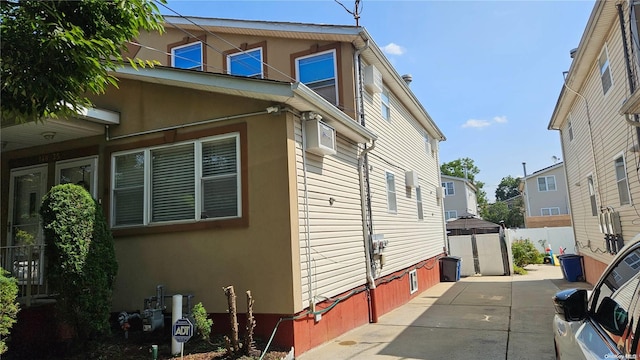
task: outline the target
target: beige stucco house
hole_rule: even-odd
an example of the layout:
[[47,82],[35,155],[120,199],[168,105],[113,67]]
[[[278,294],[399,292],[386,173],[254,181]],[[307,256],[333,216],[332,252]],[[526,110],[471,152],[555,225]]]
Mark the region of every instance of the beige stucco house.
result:
[[560,134],[567,179],[571,217],[578,248],[584,259],[587,281],[594,283],[617,251],[640,231],[636,201],[640,198],[640,185],[637,174],[640,134],[639,129],[640,99],[638,71],[640,67],[639,48],[638,5],[631,2],[597,1],[589,19],[577,49],[570,52],[573,59],[548,127],[552,130],[559,130]]
[[569,201],[568,196],[564,164],[562,161],[553,165],[534,172],[526,176],[521,179],[520,190],[524,200],[524,211],[525,227],[530,228],[571,226]]
[[471,215],[478,216],[478,208],[476,195],[477,191],[476,187],[467,179],[463,178],[446,175],[441,175],[441,181],[444,197],[445,221],[452,219],[456,219],[461,216]]
[[[227,303],[221,287],[233,285],[238,293],[252,290],[258,335],[266,339],[279,322],[275,343],[294,347],[297,355],[395,308],[439,281],[438,257],[444,252],[445,237],[438,143],[446,139],[414,94],[363,27],[214,19],[167,17],[165,34],[144,33],[129,45],[132,56],[162,63],[153,68],[118,70],[119,86],[93,98],[94,107],[72,119],[2,127],[2,265],[21,279],[22,296],[29,295],[33,305],[38,296],[47,296],[46,275],[41,265],[41,233],[36,212],[43,194],[56,183],[83,183],[103,206],[114,235],[119,268],[112,311],[140,311],[144,299],[153,295],[160,283],[168,294],[189,294],[215,317],[226,316]],[[18,229],[35,237],[36,246],[27,251]],[[238,309],[246,308],[244,297],[239,295]],[[34,264],[33,270],[25,274],[23,264]]]

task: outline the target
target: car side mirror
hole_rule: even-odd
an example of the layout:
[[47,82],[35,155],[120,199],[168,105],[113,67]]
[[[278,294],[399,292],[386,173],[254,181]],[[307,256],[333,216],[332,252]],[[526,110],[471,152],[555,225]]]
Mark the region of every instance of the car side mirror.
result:
[[626,328],[628,320],[628,312],[615,301],[609,297],[604,297],[594,317],[597,322],[604,328],[612,334],[618,336],[622,336]]
[[569,289],[558,292],[553,298],[553,301],[556,313],[565,321],[580,321],[586,319],[588,305],[587,300],[587,291],[583,289]]

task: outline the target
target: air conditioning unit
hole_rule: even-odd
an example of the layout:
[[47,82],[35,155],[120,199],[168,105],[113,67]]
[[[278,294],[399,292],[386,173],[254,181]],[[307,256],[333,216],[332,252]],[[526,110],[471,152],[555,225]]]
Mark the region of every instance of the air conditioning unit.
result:
[[335,129],[320,120],[314,119],[305,122],[306,147],[306,151],[322,156],[327,155],[332,155],[336,154],[336,136]]
[[406,187],[408,187],[415,188],[419,186],[419,177],[417,172],[415,171],[406,171],[405,174],[405,179]]
[[429,141],[432,153],[433,152],[437,152],[438,148],[438,140],[434,138],[431,138]]
[[364,68],[363,74],[364,72],[364,85],[367,90],[372,93],[381,93],[383,89],[383,82],[382,75],[376,67],[372,65],[369,65]]
[[444,197],[444,188],[441,186],[437,186],[436,189],[436,198],[439,199],[443,199]]

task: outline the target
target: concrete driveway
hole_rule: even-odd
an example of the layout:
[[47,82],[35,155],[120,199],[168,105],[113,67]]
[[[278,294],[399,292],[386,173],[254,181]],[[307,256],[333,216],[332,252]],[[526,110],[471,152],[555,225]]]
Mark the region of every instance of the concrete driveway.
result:
[[561,289],[574,287],[591,288],[588,283],[570,283],[562,279],[561,268],[550,265],[532,265],[527,267],[528,275],[467,277],[456,283],[440,283],[422,293],[407,304],[382,316],[377,324],[368,324],[353,330],[296,358],[302,360],[377,359],[506,359],[511,360],[526,359],[539,360],[555,358],[551,325],[554,313],[551,297]]

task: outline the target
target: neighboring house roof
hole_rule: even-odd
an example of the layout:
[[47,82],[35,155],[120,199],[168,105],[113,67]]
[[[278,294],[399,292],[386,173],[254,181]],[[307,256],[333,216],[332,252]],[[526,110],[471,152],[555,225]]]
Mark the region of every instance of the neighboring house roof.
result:
[[[617,19],[616,8],[612,2],[606,1],[596,1],[592,12],[575,54],[568,73],[565,78],[565,82],[566,86],[563,86],[558,99],[548,126],[548,130],[557,130],[561,129],[568,116],[572,105],[578,96],[575,91],[579,91],[587,80],[593,68],[593,64],[596,64],[603,45],[614,21]],[[567,90],[567,86],[572,90],[574,91]]]
[[164,18],[168,26],[175,27],[183,30],[214,31],[220,33],[285,38],[327,41],[349,42],[361,52],[362,58],[368,63],[384,69],[384,71],[391,74],[391,79],[385,78],[385,84],[393,93],[398,94],[398,98],[425,128],[434,133],[439,140],[444,141],[446,138],[409,87],[373,40],[371,36],[364,27],[360,27],[344,25],[330,25],[282,22],[191,17],[165,16]]
[[543,173],[562,167],[565,164],[562,162],[560,162],[542,169],[536,171],[524,177],[523,180],[525,180],[529,179],[533,177],[539,176]]
[[366,142],[377,139],[377,135],[367,128],[361,125],[302,83],[293,83],[206,72],[159,66],[151,68],[140,68],[136,69],[128,66],[117,69],[114,75],[119,78],[123,78],[180,87],[270,101],[281,104],[290,105],[300,111],[313,111],[322,115],[324,120],[341,133],[353,140],[360,142]]
[[457,180],[465,183],[471,187],[474,192],[477,192],[477,188],[469,179],[452,176],[443,174],[441,177],[444,181],[444,179],[453,180]]

